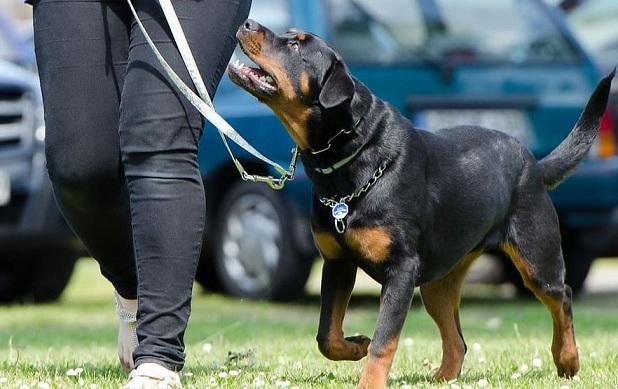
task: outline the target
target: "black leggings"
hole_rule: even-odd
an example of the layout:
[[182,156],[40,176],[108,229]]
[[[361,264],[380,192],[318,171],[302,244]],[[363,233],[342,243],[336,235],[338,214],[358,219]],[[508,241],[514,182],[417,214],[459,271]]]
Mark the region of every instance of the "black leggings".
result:
[[[138,298],[138,346],[134,354],[135,363],[157,362],[175,370],[181,369],[184,363],[184,334],[189,316],[192,285],[201,248],[205,215],[205,195],[197,160],[197,151],[203,123],[200,114],[169,84],[137,25],[133,20],[125,0],[34,0],[35,45],[45,108],[47,166],[58,204],[70,225],[100,265],[102,273],[124,298]],[[173,0],[174,5],[210,94],[214,93],[236,44],[235,31],[249,13],[251,0]],[[141,19],[165,58],[188,85],[192,84],[156,0],[133,0]]]

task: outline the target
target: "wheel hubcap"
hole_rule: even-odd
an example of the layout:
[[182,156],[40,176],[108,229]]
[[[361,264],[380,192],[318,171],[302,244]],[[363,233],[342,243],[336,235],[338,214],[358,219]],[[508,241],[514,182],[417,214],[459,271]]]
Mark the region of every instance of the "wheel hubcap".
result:
[[250,194],[240,198],[231,206],[225,222],[222,239],[223,249],[223,264],[228,275],[239,289],[249,293],[258,293],[270,289],[273,276],[279,262],[280,252],[280,221],[275,208],[270,201],[260,195]]

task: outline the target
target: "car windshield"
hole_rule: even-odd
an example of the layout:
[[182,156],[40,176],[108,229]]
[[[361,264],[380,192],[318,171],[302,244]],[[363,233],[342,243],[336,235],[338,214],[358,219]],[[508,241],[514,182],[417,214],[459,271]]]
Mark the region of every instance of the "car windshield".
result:
[[334,43],[348,61],[366,63],[391,63],[424,60],[439,60],[483,62],[510,62],[514,63],[567,61],[577,59],[573,49],[543,9],[541,3],[531,0],[380,0],[328,0]]
[[2,31],[0,29],[0,60],[13,61],[17,60],[17,54],[15,50],[11,44],[10,44],[8,39],[4,36]]
[[585,2],[579,7],[575,8],[569,16],[569,19],[575,33],[585,47],[592,52],[594,56],[602,61],[614,66],[618,58],[618,1],[614,0],[590,0]]

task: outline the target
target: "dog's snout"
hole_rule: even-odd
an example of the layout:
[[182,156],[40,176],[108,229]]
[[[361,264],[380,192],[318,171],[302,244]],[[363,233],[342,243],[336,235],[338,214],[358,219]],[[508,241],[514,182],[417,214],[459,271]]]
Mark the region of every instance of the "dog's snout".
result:
[[251,19],[247,19],[244,23],[243,25],[244,29],[248,31],[255,32],[259,30],[260,24],[255,21]]

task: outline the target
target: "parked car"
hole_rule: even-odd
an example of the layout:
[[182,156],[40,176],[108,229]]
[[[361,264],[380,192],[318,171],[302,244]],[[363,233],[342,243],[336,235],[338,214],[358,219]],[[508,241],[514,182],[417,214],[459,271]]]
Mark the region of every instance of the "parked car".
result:
[[[554,148],[570,131],[600,75],[595,66],[568,28],[561,13],[539,0],[527,0],[507,2],[440,0],[325,0],[321,1],[253,0],[252,17],[277,31],[284,31],[291,26],[311,31],[325,38],[338,48],[355,74],[379,96],[392,104],[419,126],[431,130],[456,124],[474,123],[503,130],[519,138],[540,158]],[[203,283],[236,295],[285,299],[301,294],[314,254],[308,228],[310,185],[301,168],[295,181],[280,192],[272,192],[264,186],[241,182],[212,128],[208,128],[202,141],[200,160],[208,190],[208,235],[198,278]],[[576,291],[581,288],[593,259],[607,240],[606,229],[613,224],[618,204],[618,182],[614,179],[618,166],[613,159],[601,158],[594,154],[551,196],[558,210],[564,234],[564,255],[568,270],[567,281]],[[215,103],[218,110],[252,143],[282,164],[287,163],[292,145],[281,125],[267,107],[259,104],[249,95],[226,80],[221,84]],[[254,172],[271,172],[268,168],[241,153]],[[515,283],[520,279],[511,271]]]
[[0,60],[0,302],[25,301],[44,302],[56,299],[64,289],[71,275],[74,263],[83,250],[64,222],[55,204],[46,171],[43,142],[45,135],[42,117],[42,106],[38,79],[35,74],[14,64]]

